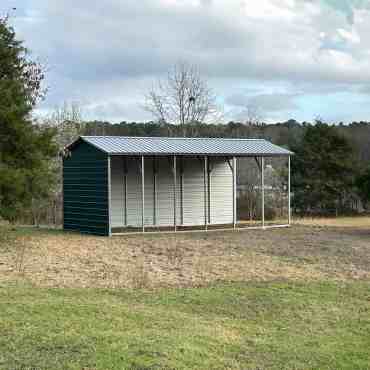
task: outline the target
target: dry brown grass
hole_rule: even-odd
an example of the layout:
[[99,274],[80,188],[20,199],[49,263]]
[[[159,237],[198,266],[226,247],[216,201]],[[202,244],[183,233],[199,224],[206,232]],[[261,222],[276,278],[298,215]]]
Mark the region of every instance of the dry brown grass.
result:
[[22,278],[37,286],[62,287],[112,287],[153,288],[167,286],[200,286],[219,281],[238,281],[287,279],[291,280],[348,279],[370,279],[370,229],[295,226],[287,229],[237,231],[167,235],[125,236],[106,238],[87,236],[75,234],[38,232],[22,237],[22,249],[8,248],[0,251],[0,281],[10,281]]
[[356,228],[356,227],[363,228],[370,228],[370,216],[359,216],[357,217],[340,217],[334,218],[336,217],[329,218],[307,217],[294,219],[294,224],[304,225],[317,226],[343,227],[347,227]]

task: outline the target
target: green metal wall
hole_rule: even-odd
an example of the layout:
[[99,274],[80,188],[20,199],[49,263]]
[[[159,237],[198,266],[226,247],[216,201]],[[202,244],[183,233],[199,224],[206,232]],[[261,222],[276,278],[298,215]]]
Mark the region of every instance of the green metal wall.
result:
[[99,235],[109,235],[108,176],[108,155],[104,153],[93,146],[81,140],[77,144],[71,151],[71,155],[63,159],[63,191],[64,195],[63,199],[64,209],[64,229]]

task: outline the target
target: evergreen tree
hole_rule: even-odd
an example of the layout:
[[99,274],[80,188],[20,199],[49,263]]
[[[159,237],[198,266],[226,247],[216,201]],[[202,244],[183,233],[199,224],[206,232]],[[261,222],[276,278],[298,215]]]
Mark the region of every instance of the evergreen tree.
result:
[[51,156],[55,154],[56,147],[53,140],[53,130],[37,126],[32,123],[31,114],[32,110],[36,104],[43,96],[45,92],[42,88],[43,72],[39,64],[29,59],[29,52],[17,38],[13,29],[8,22],[8,18],[0,19],[0,216],[11,221],[31,206],[32,202],[47,192],[48,182],[52,180],[48,161]]
[[346,207],[346,202],[350,200],[353,190],[354,180],[356,169],[352,147],[347,139],[338,133],[337,128],[319,122],[315,125],[307,127],[303,136],[302,140],[296,147],[292,148],[296,155],[293,159],[292,168],[292,185],[294,197],[294,207],[302,212],[327,212],[334,211],[337,213]]
[[358,189],[359,194],[365,207],[368,207],[370,204],[370,167],[369,167],[359,175],[356,180],[356,184]]

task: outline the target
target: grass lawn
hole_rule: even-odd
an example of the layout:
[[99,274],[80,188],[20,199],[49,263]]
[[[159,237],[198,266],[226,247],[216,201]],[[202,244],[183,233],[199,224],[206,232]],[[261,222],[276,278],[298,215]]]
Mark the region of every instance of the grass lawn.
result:
[[201,288],[146,290],[47,288],[36,288],[19,284],[3,285],[0,291],[0,369],[226,369],[370,369],[370,282],[345,283],[323,282],[300,283],[286,282],[260,282],[217,284]]
[[159,235],[141,235],[107,238],[65,233],[59,230],[16,228],[5,238],[0,239],[0,370],[85,369],[259,369],[370,369],[370,224],[368,218],[311,221],[286,229]]

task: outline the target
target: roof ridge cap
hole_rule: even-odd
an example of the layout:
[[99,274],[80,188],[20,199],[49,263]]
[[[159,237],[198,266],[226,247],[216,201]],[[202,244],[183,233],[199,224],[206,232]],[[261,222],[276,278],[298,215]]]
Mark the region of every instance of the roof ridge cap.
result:
[[102,136],[104,135],[81,135],[82,138],[105,138],[112,139],[110,138],[125,139],[158,139],[181,140],[224,140],[247,141],[267,141],[266,139],[262,138],[242,138],[220,137],[185,137],[151,136],[124,136],[108,135]]

